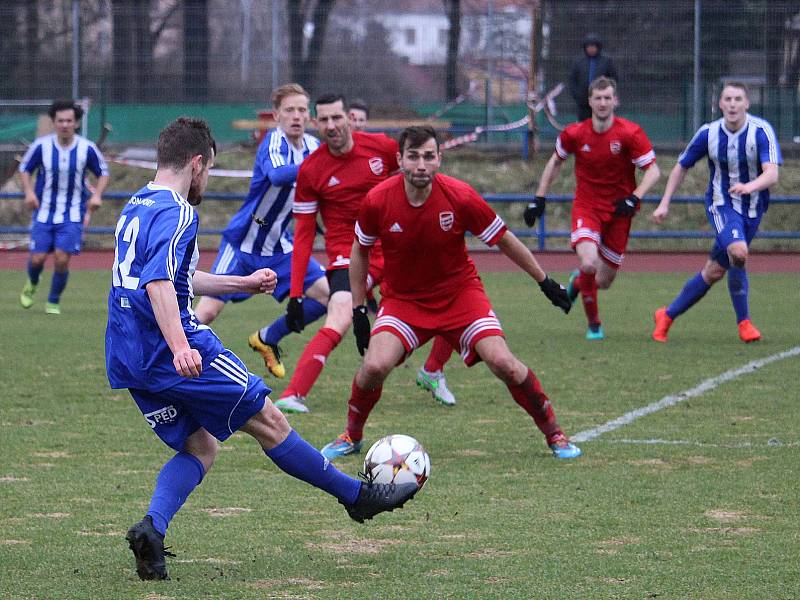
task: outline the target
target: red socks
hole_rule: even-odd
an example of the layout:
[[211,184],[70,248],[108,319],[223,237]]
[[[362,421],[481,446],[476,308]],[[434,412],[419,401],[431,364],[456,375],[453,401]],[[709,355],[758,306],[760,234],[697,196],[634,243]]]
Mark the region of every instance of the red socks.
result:
[[442,371],[445,365],[451,356],[454,349],[445,339],[440,336],[436,336],[433,340],[431,349],[428,357],[423,367],[425,371],[430,372]]
[[351,397],[348,404],[347,426],[346,431],[352,441],[360,441],[363,437],[363,428],[371,411],[380,398],[382,391],[382,385],[372,390],[363,389],[358,386],[354,377],[351,389]]
[[520,384],[507,386],[514,400],[532,417],[540,431],[544,434],[549,445],[553,439],[563,435],[555,416],[548,398],[544,392],[539,381],[529,368],[526,379]]
[[598,288],[594,273],[589,274],[581,271],[576,283],[581,295],[584,309],[589,325],[596,325],[600,324],[598,303]]
[[306,346],[298,362],[296,369],[286,390],[281,394],[281,398],[293,395],[305,397],[313,386],[323,369],[328,356],[341,341],[341,335],[331,328],[322,327]]

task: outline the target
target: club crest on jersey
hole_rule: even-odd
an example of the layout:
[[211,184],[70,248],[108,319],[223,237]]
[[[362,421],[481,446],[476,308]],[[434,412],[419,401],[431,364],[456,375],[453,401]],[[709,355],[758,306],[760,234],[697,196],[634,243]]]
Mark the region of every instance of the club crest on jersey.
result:
[[448,231],[452,228],[454,221],[454,216],[453,212],[449,211],[439,212],[439,220],[440,226],[443,231]]
[[371,170],[375,175],[381,175],[384,170],[384,165],[381,157],[371,157],[368,162]]
[[612,154],[619,154],[621,151],[621,142],[618,140],[614,140],[610,142],[610,150]]
[[178,413],[177,409],[173,405],[169,405],[160,409],[143,415],[150,426],[153,430],[158,425],[169,423],[175,419]]

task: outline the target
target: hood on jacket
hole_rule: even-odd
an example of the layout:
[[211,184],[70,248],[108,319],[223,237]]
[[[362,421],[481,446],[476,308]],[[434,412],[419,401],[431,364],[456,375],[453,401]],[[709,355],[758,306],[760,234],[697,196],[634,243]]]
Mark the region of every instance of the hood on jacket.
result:
[[582,42],[582,46],[585,52],[587,45],[596,45],[598,49],[598,56],[602,51],[602,40],[600,36],[596,33],[588,33],[584,38]]

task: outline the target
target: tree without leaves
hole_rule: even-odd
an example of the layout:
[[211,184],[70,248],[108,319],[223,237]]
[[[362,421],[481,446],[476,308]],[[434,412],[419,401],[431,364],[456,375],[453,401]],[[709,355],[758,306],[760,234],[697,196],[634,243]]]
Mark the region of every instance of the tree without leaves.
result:
[[457,96],[459,92],[458,87],[458,65],[459,45],[461,29],[461,11],[460,0],[444,0],[445,7],[449,21],[448,42],[446,59],[445,78],[445,96],[447,100],[451,100]]
[[299,0],[287,0],[287,5],[291,71],[293,80],[304,86],[310,93],[314,93],[315,82],[318,66],[328,24],[328,18],[336,0],[318,0],[313,7],[312,16],[313,31],[308,43],[307,52],[303,54],[304,40],[304,30],[308,12],[314,2]]

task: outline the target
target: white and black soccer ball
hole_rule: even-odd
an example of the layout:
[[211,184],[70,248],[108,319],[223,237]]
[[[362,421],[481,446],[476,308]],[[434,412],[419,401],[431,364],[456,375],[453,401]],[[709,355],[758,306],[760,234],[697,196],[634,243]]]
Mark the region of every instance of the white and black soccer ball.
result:
[[377,483],[415,483],[421,488],[429,477],[431,468],[429,455],[421,444],[413,437],[401,434],[393,434],[380,439],[373,444],[366,454],[364,464],[364,473],[369,481]]

